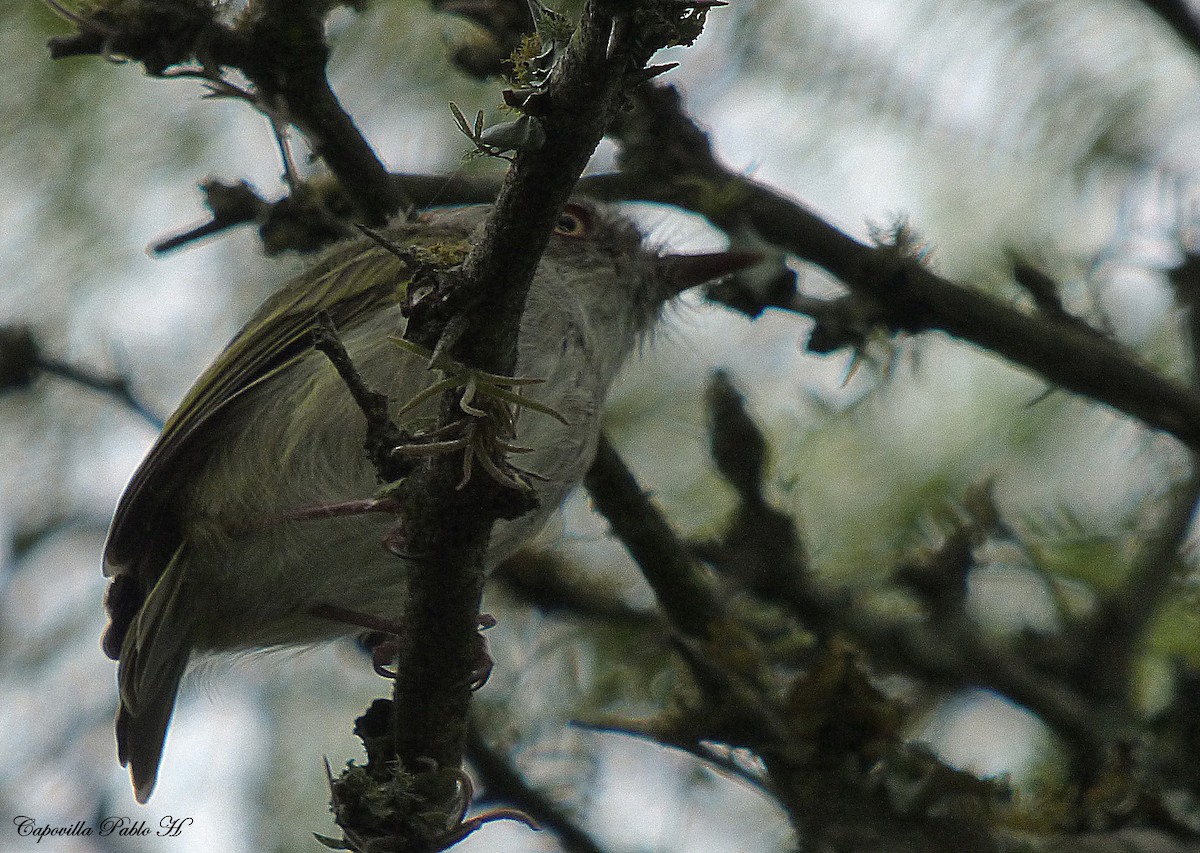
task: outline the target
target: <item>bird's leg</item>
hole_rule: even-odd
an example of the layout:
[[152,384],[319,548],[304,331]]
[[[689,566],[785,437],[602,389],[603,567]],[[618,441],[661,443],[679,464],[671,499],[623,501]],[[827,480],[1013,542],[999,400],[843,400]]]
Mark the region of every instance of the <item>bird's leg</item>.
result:
[[354,516],[372,513],[397,513],[400,509],[399,502],[392,496],[384,494],[375,497],[297,507],[284,513],[285,520],[301,521]]
[[395,484],[387,484],[375,497],[302,506],[284,512],[280,519],[286,521],[307,521],[350,517],[372,513],[384,513],[396,515],[396,520],[392,527],[383,538],[382,545],[389,552],[400,557],[409,557],[413,556],[407,549],[407,537],[400,502],[391,492]]
[[372,639],[378,637],[377,641],[369,644],[372,655],[372,664],[376,673],[382,677],[392,679],[397,677],[395,672],[385,667],[396,660],[400,642],[404,635],[404,629],[400,622],[325,603],[310,606],[308,613],[313,616],[365,629],[371,632]]

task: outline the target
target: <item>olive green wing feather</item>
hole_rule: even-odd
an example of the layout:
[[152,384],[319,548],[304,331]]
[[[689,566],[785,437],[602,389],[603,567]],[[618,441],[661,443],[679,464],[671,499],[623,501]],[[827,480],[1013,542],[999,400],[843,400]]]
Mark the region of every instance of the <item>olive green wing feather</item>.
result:
[[[338,255],[286,286],[269,298],[200,378],[165,425],[161,437],[145,463],[151,463],[157,452],[169,453],[180,442],[204,427],[214,415],[243,393],[279,372],[309,349],[316,316],[325,311],[338,327],[350,324],[363,313],[384,302],[401,298],[410,276],[402,261],[381,247],[365,246],[356,243],[349,258]],[[143,471],[154,466],[144,463]]]
[[105,573],[115,578],[107,601],[113,621],[105,650],[117,651],[128,622],[157,580],[182,538],[182,522],[172,499],[186,482],[175,463],[184,455],[203,451],[214,437],[214,421],[240,396],[294,364],[312,348],[312,330],[318,313],[326,312],[337,326],[345,327],[378,306],[401,299],[412,274],[404,262],[385,248],[360,241],[332,253],[309,272],[290,283],[268,299],[193,386],[138,469],[118,504],[105,549]]

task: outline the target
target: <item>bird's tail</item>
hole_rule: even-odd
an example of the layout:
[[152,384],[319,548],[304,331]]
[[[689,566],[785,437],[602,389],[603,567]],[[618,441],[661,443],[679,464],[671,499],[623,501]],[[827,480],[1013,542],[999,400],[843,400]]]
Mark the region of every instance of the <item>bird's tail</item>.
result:
[[135,617],[121,647],[118,676],[120,698],[116,722],[118,760],[129,768],[136,798],[139,803],[147,802],[155,786],[165,738],[175,703],[177,690],[191,653],[193,634],[183,589],[182,552],[177,552]]

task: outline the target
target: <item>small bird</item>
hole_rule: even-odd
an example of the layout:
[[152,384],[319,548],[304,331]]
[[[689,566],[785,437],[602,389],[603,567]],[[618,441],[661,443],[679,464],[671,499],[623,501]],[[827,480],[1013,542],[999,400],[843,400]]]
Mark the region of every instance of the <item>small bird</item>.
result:
[[[479,235],[491,206],[482,205],[432,213],[387,228],[378,237],[345,242],[268,298],[189,391],[129,483],[116,509],[104,553],[108,619],[102,647],[118,664],[117,758],[129,767],[136,798],[144,804],[152,794],[179,683],[193,653],[235,651],[314,643],[361,631],[362,627],[327,617],[329,612],[349,612],[384,621],[401,612],[407,586],[405,561],[381,546],[396,518],[381,513],[320,512],[372,497],[379,488],[375,469],[364,450],[366,419],[332,364],[311,342],[318,315],[332,320],[351,360],[370,388],[386,394],[394,413],[435,382],[425,362],[396,343],[406,324],[402,309],[417,259],[449,267],[461,261]],[[494,526],[486,556],[490,568],[506,558],[539,529],[589,468],[597,445],[602,402],[618,369],[669,300],[686,288],[747,266],[756,259],[739,251],[689,256],[659,254],[646,248],[636,227],[613,206],[578,198],[564,208],[530,287],[519,330],[516,375],[544,380],[520,388],[536,408],[519,417],[513,442],[529,449],[520,459],[538,508]]]

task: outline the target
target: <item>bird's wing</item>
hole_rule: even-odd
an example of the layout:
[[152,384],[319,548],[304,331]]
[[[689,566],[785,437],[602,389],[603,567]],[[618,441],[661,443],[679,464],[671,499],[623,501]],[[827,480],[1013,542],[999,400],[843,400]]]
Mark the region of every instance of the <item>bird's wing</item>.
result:
[[339,329],[347,327],[377,306],[401,299],[412,275],[406,263],[384,247],[357,242],[330,254],[307,274],[288,284],[267,300],[193,386],[134,475],[117,507],[104,551],[105,574],[113,578],[106,601],[111,620],[104,642],[105,651],[115,658],[132,619],[180,544],[183,528],[174,496],[189,480],[179,475],[177,463],[185,456],[206,453],[218,431],[213,428],[232,402],[301,359],[314,346],[311,333],[317,316],[325,311]]

